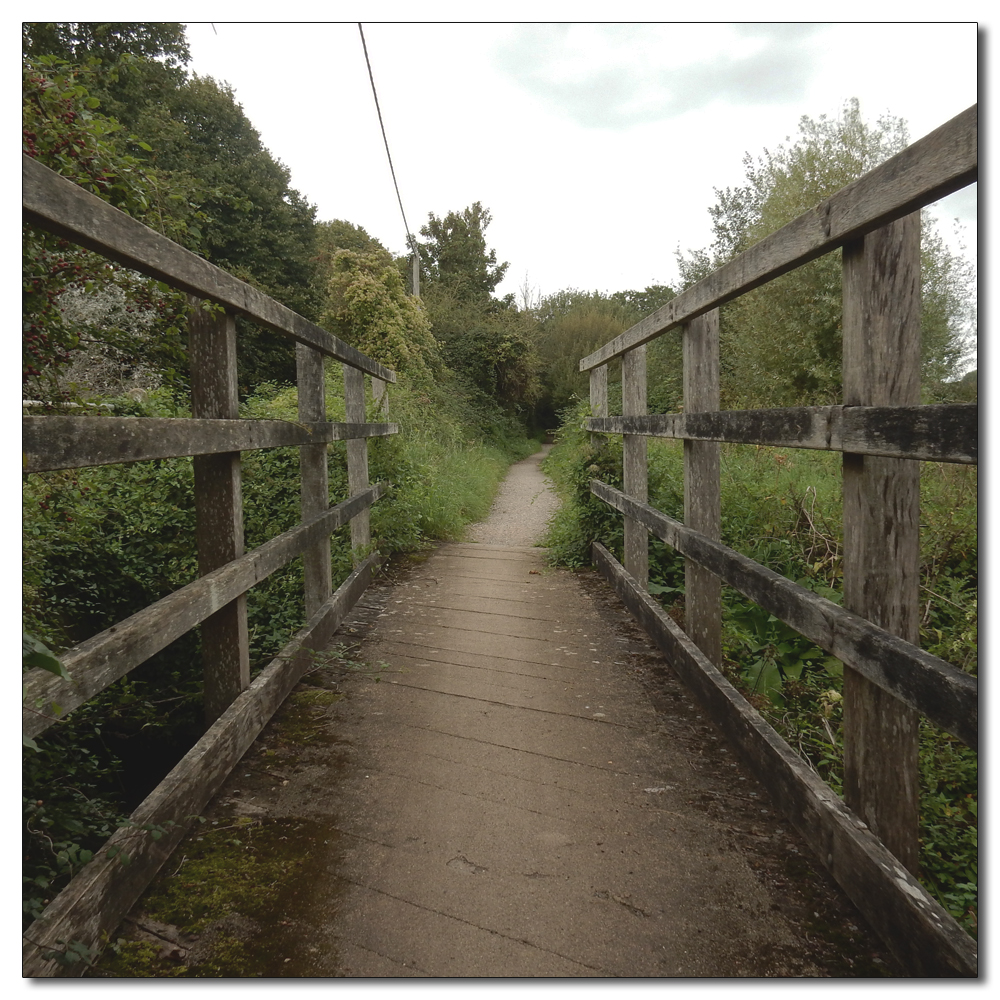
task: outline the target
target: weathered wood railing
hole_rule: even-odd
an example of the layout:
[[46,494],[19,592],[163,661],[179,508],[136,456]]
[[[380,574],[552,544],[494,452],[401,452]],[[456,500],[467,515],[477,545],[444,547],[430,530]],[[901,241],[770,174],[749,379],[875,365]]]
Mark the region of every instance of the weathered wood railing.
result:
[[[22,419],[25,473],[193,455],[199,575],[195,581],[61,655],[71,682],[37,669],[24,676],[23,731],[35,737],[192,628],[201,625],[207,732],[121,828],[33,923],[23,938],[24,976],[81,974],[83,965],[67,968],[43,956],[76,941],[92,948],[112,932],[310,664],[310,650],[323,647],[370,582],[376,556],[363,554],[369,542],[368,510],[384,490],[368,481],[367,438],[397,433],[391,423],[366,423],[365,373],[385,413],[386,383],[395,381],[394,373],[255,289],[149,229],[25,155],[23,159],[23,220],[188,293],[191,310],[189,341],[193,416],[189,419],[117,418],[106,416],[29,416]],[[235,318],[238,314],[296,341],[299,422],[240,419],[238,414]],[[249,552],[244,552],[240,466],[242,450],[293,446],[300,448],[302,523]],[[305,625],[251,684],[245,594],[254,586],[300,555],[304,562]],[[351,575],[332,594],[330,534],[348,522],[357,559]],[[330,507],[327,465],[328,443],[346,440],[350,497]],[[327,421],[324,358],[343,363],[347,423]],[[129,865],[108,855],[126,852]]]
[[[919,523],[919,461],[977,463],[978,408],[974,405],[920,406],[920,208],[977,180],[977,110],[974,106],[734,259],[580,362],[580,371],[591,371],[591,432],[623,435],[623,491],[593,480],[591,492],[625,515],[624,567],[596,540],[594,561],[696,691],[807,842],[913,975],[977,975],[977,945],[913,877],[917,867],[917,724],[920,713],[973,748],[978,747],[978,681],[918,647]],[[837,248],[843,248],[843,406],[719,412],[719,306],[774,278]],[[720,442],[843,451],[844,587],[842,608],[720,544]],[[845,663],[845,802],[835,795],[726,680],[721,671],[721,583],[733,587]],[[683,334],[684,414],[646,415],[645,343],[680,325]],[[650,436],[684,439],[684,524],[647,505],[646,439]],[[647,593],[648,531],[686,556],[685,634]],[[623,415],[607,416],[607,364],[621,357]]]

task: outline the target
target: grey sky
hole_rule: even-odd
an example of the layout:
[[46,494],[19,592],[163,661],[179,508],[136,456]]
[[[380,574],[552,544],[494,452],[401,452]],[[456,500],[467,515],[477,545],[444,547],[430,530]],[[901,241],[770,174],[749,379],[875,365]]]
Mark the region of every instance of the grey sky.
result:
[[669,47],[672,26],[635,24],[579,25],[520,25],[498,50],[498,67],[540,100],[583,127],[619,130],[638,124],[669,120],[679,114],[704,108],[716,101],[743,103],[781,103],[802,98],[809,73],[810,41],[820,29],[820,25],[705,25],[715,48],[720,40],[732,46],[732,52],[719,52],[711,59],[686,64],[661,57]]
[[[365,34],[405,209],[414,232],[427,218],[480,201],[493,212],[487,240],[510,266],[499,292],[517,292],[523,284],[544,295],[568,287],[610,291],[676,281],[675,251],[704,247],[711,241],[709,209],[715,190],[742,182],[742,158],[794,137],[800,116],[836,116],[847,99],[857,96],[867,121],[888,113],[907,119],[912,141],[977,101],[977,30],[975,24],[514,24],[366,23]],[[190,23],[191,70],[228,81],[271,152],[291,169],[293,185],[318,207],[319,219],[342,218],[362,226],[397,254],[405,250],[405,236],[386,161],[356,23]],[[967,245],[975,247],[976,196],[965,194],[941,204],[940,215],[963,217]]]

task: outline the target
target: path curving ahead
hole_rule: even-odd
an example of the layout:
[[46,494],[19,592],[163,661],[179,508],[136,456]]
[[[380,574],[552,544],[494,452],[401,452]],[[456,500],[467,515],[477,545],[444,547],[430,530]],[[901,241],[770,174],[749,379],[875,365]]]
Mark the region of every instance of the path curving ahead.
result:
[[[596,576],[550,569],[542,550],[523,543],[539,538],[556,501],[541,475],[538,455],[514,466],[488,520],[468,532],[473,541],[443,545],[392,583],[372,588],[337,635],[368,668],[340,683],[344,697],[325,709],[314,739],[304,744],[286,738],[282,712],[245,757],[211,808],[210,819],[237,826],[248,819],[285,824],[308,842],[308,871],[271,925],[235,923],[269,962],[265,975],[287,977],[769,977],[872,974],[872,934],[854,910],[810,869],[800,841],[770,810],[769,803],[611,592]],[[820,923],[839,933],[839,945],[824,944]],[[789,884],[785,859],[796,859],[798,886]],[[204,941],[180,942],[195,953]]]

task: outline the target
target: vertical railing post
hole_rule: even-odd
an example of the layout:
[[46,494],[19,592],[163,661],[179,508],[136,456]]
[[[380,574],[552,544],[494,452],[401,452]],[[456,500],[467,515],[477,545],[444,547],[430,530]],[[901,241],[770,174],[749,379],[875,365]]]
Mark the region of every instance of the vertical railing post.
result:
[[[366,419],[365,378],[363,372],[344,363],[346,422],[351,423],[364,423]],[[348,488],[352,496],[369,487],[367,439],[347,440]],[[356,552],[370,545],[370,511],[366,509],[351,520],[351,547]]]
[[[590,404],[591,416],[597,418],[604,418],[608,416],[608,366],[604,364],[590,370]],[[604,440],[604,435],[591,434],[591,444],[596,447]]]
[[[304,423],[323,422],[326,416],[324,356],[317,350],[297,343],[296,352],[299,420]],[[303,521],[329,508],[328,450],[326,443],[299,446],[300,475],[300,508]],[[329,536],[303,553],[305,612],[308,620],[331,596],[331,556]]]
[[[199,574],[204,575],[243,555],[244,543],[240,452],[195,456],[193,460]],[[203,308],[202,300],[189,296],[191,311],[189,326],[189,355],[192,389],[192,415],[196,418],[234,419],[238,417],[238,398],[235,319],[232,315]],[[242,594],[203,622],[201,628],[204,681],[204,709],[206,724],[211,725],[249,684],[249,654],[246,596]]]
[[[643,416],[647,411],[646,346],[642,345],[622,354],[623,416]],[[645,503],[648,499],[647,437],[643,435],[623,435],[623,488],[625,493],[635,500]],[[644,590],[648,585],[648,528],[629,517],[624,518],[624,566]]]
[[[914,213],[843,247],[843,405],[911,405],[920,403],[920,213]],[[844,607],[914,644],[919,643],[919,464],[912,460],[843,454]],[[915,872],[918,861],[918,715],[858,673],[844,667],[844,719],[845,801],[909,870]]]
[[388,421],[389,411],[389,399],[387,391],[388,382],[373,376],[371,377],[372,395],[378,413],[381,417],[383,422]]
[[[717,308],[683,325],[683,395],[685,412],[705,412],[718,410],[720,402],[719,333],[719,312]],[[720,540],[721,518],[720,473],[720,447],[718,442],[684,440],[684,520],[686,525],[714,540]],[[712,663],[721,667],[721,580],[715,575],[687,558],[685,562],[685,626],[687,633]]]

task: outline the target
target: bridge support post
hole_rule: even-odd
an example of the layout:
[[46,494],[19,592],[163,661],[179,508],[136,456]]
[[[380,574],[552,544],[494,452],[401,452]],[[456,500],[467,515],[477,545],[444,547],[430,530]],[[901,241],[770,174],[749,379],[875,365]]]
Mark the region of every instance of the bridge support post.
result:
[[[364,423],[366,419],[365,378],[363,372],[344,363],[346,422],[351,423]],[[348,487],[351,496],[369,487],[367,439],[347,440]],[[351,520],[351,543],[355,566],[363,559],[370,544],[370,511],[366,509]]]
[[[642,345],[622,354],[623,416],[644,416],[647,410],[647,381],[646,346]],[[642,435],[627,435],[623,436],[623,491],[635,500],[645,503],[648,499],[648,487],[647,438]],[[648,528],[626,516],[624,523],[624,566],[644,590],[648,585]]]
[[[296,353],[299,420],[304,423],[326,421],[326,413],[324,357],[320,352],[301,344],[296,344]],[[325,444],[304,445],[299,448],[300,474],[300,508],[303,521],[329,508],[328,448]],[[303,553],[305,614],[308,620],[331,596],[331,557],[329,536]]]
[[[590,402],[591,416],[595,418],[603,418],[608,416],[608,365],[604,364],[590,370]],[[590,438],[592,446],[597,447],[604,441],[604,435],[593,433]]]
[[372,397],[379,415],[383,421],[387,421],[389,416],[389,399],[387,391],[388,383],[374,376],[371,376],[372,390]]
[[[844,407],[858,405],[881,406],[920,404],[920,213],[914,213],[847,245],[843,249],[843,399]],[[919,644],[919,464],[914,460],[843,454],[844,607],[912,643]],[[918,864],[918,714],[847,666],[844,671],[844,713],[845,801],[912,873]]]
[[[717,411],[720,404],[720,379],[719,310],[715,309],[683,325],[682,332],[684,409],[686,413]],[[720,448],[719,442],[684,440],[684,521],[686,525],[716,541],[721,537]],[[714,665],[721,666],[721,581],[717,576],[691,560],[685,559],[685,631]]]
[[[244,554],[244,542],[240,452],[195,456],[193,460],[199,574],[205,575]],[[235,317],[204,310],[199,298],[189,297],[193,309],[189,323],[189,354],[192,385],[192,415],[197,418],[238,419],[238,402]],[[211,725],[249,684],[249,662],[246,596],[241,595],[203,622],[201,628],[204,671],[204,708],[206,724]]]

